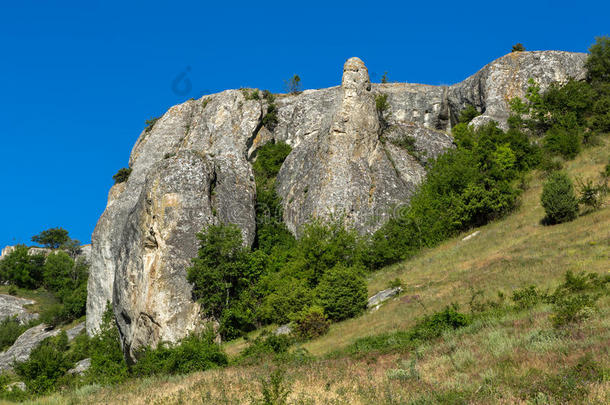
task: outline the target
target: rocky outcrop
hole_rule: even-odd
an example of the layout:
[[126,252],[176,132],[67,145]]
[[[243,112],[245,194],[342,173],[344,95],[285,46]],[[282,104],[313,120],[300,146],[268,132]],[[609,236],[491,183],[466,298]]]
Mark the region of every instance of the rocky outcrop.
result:
[[58,335],[61,331],[57,329],[50,329],[46,324],[40,324],[24,332],[15,342],[10,348],[0,354],[0,372],[12,369],[13,363],[26,361],[29,357],[31,352],[35,348],[46,338]]
[[[425,170],[422,164],[406,150],[389,142],[384,142],[382,124],[376,108],[375,97],[377,93],[373,92],[366,67],[360,59],[352,58],[345,62],[340,98],[336,104],[327,128],[321,127],[299,142],[285,161],[278,175],[277,190],[283,202],[285,222],[291,232],[298,234],[301,225],[314,218],[343,220],[346,224],[364,232],[372,232],[385,222],[392,213],[391,208],[407,202],[425,175]],[[393,115],[395,139],[420,130],[442,145],[441,150],[451,147],[451,138],[445,135],[438,136],[432,131],[416,125],[408,126],[404,115],[397,112]],[[421,143],[425,149],[427,141]],[[402,97],[399,102],[406,103]]]
[[77,362],[73,368],[67,371],[68,374],[76,375],[80,376],[84,375],[86,371],[90,368],[91,364],[91,358],[87,358]]
[[80,323],[75,326],[71,328],[66,331],[68,341],[71,341],[82,332],[85,330],[85,323]]
[[15,317],[22,324],[26,324],[31,321],[38,318],[40,314],[27,312],[29,311],[24,307],[35,304],[35,301],[4,294],[0,294],[0,321],[9,318]]
[[383,290],[377,293],[368,299],[367,304],[367,308],[371,309],[372,308],[376,307],[385,301],[397,295],[402,291],[402,287],[394,287],[387,289]]
[[110,193],[107,208],[98,222],[92,238],[92,260],[88,286],[87,329],[90,334],[97,330],[107,301],[112,301],[126,352],[131,353],[142,345],[154,345],[160,340],[176,341],[199,327],[199,306],[191,300],[190,288],[186,281],[186,269],[197,250],[197,234],[204,226],[217,223],[235,223],[240,227],[246,244],[252,244],[255,230],[255,186],[251,166],[247,159],[247,152],[262,119],[263,105],[259,100],[246,100],[242,91],[228,91],[173,107],[149,131],[144,131],[133,149],[130,164],[132,171],[127,182],[115,185]]
[[[197,250],[196,233],[209,224],[236,223],[241,228],[245,244],[252,244],[256,228],[254,211],[256,195],[251,163],[258,147],[269,141],[284,141],[294,148],[280,170],[276,183],[277,191],[281,197],[286,225],[295,234],[312,218],[338,218],[363,233],[373,232],[392,215],[399,214],[425,176],[426,163],[452,146],[452,138],[448,134],[461,109],[471,103],[484,114],[475,120],[476,126],[493,118],[504,124],[509,112],[507,103],[510,98],[524,95],[529,76],[539,81],[543,88],[553,81],[583,76],[584,55],[561,52],[520,52],[498,59],[464,82],[449,86],[433,86],[414,84],[371,84],[364,63],[356,57],[346,61],[341,86],[276,97],[277,123],[271,128],[264,127],[263,118],[268,110],[268,101],[249,98],[246,91],[230,90],[173,107],[151,127],[142,132],[132,151],[129,164],[132,171],[128,180],[111,188],[106,208],[93,233],[87,307],[87,330],[91,335],[97,331],[107,302],[112,301],[125,352],[132,361],[137,348],[164,340],[175,342],[202,325],[200,307],[191,299],[191,290],[186,280],[186,269]],[[375,97],[385,94],[389,107],[381,114],[376,110]]]
[[542,92],[553,82],[565,82],[568,78],[583,79],[585,75],[584,64],[587,54],[555,51],[537,51],[533,52],[514,52],[498,59],[487,65],[474,75],[461,82],[450,87],[448,94],[449,105],[453,121],[456,121],[459,113],[468,104],[472,105],[483,114],[475,118],[472,123],[477,126],[493,120],[499,123],[501,127],[506,128],[506,121],[510,114],[509,101],[515,97],[524,97],[528,84],[528,79],[533,78],[540,85]]

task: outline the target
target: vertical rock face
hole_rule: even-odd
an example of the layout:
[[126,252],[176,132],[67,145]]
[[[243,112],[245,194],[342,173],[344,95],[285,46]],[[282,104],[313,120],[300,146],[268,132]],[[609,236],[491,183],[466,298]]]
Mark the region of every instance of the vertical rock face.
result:
[[[424,166],[405,150],[383,141],[381,126],[367,69],[360,59],[352,58],[345,62],[339,103],[326,129],[321,124],[319,129],[299,143],[285,161],[278,176],[278,192],[283,201],[285,222],[292,233],[298,233],[300,226],[312,218],[341,219],[362,232],[375,231],[392,213],[392,209],[401,204],[406,203],[425,175]],[[439,140],[443,150],[451,146],[451,138],[443,135]],[[426,148],[427,142],[423,142],[422,147]]]
[[[245,92],[230,90],[173,107],[150,128],[142,132],[131,153],[129,165],[132,171],[128,180],[111,188],[106,208],[93,233],[87,307],[87,332],[92,335],[97,331],[107,302],[112,302],[127,358],[132,359],[139,348],[166,340],[174,342],[202,326],[200,306],[191,299],[191,287],[186,281],[186,270],[197,251],[196,233],[210,224],[235,223],[241,228],[246,245],[254,240],[256,191],[250,160],[256,157],[256,149],[268,141],[283,141],[294,147],[277,176],[276,187],[282,201],[286,225],[295,234],[312,218],[343,218],[346,224],[363,233],[373,232],[392,215],[399,214],[425,176],[425,164],[451,147],[452,139],[448,133],[464,106],[471,103],[484,114],[474,120],[476,126],[493,119],[504,125],[509,114],[508,99],[525,93],[528,78],[535,78],[544,90],[551,82],[584,77],[584,54],[548,51],[514,53],[498,59],[464,81],[452,86],[433,86],[401,83],[371,84],[366,67],[359,58],[351,58],[345,63],[341,86],[276,97],[277,123],[273,129],[263,127],[263,118],[268,109],[267,100],[246,100]],[[389,106],[382,116],[376,111],[376,95],[386,95]]]
[[92,335],[97,331],[107,302],[112,302],[127,356],[143,345],[154,345],[160,340],[176,341],[200,326],[199,306],[191,301],[190,288],[186,281],[186,269],[197,250],[197,232],[207,225],[215,223],[235,223],[241,227],[245,243],[252,244],[255,230],[255,187],[251,167],[246,158],[248,144],[258,128],[262,113],[260,101],[246,101],[241,91],[228,91],[189,102],[172,108],[149,130],[143,132],[135,145],[130,158],[131,175],[126,182],[113,186],[106,209],[99,221],[93,234],[87,308],[87,332]]

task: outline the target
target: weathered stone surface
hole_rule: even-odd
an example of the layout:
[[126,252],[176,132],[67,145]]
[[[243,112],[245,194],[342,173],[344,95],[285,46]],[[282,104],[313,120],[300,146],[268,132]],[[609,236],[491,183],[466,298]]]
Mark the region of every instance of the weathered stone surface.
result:
[[[372,232],[388,219],[394,207],[407,202],[425,175],[424,166],[402,148],[381,141],[382,131],[375,104],[375,97],[364,62],[357,58],[351,58],[345,64],[339,102],[331,103],[335,112],[331,120],[325,122],[330,126],[324,128],[324,120],[318,120],[320,127],[299,141],[281,168],[277,181],[279,194],[283,201],[284,219],[290,231],[297,234],[301,226],[312,218],[329,219],[340,219],[362,232]],[[416,134],[421,127],[420,138],[433,134],[441,150],[451,146],[451,138],[445,135],[441,136],[416,124],[409,126],[396,118],[395,132],[407,132]],[[406,102],[402,97],[393,115],[407,117],[400,109]],[[426,141],[420,142],[422,148],[426,149]]]
[[383,302],[397,295],[402,291],[401,287],[388,288],[390,289],[383,290],[377,293],[368,299],[367,307],[370,309],[377,306]]
[[90,358],[86,358],[77,362],[73,368],[67,371],[68,374],[78,375],[82,376],[89,369],[91,365],[91,360]]
[[27,312],[26,306],[35,304],[35,301],[27,299],[16,297],[10,295],[0,294],[0,321],[12,317],[16,316],[17,320],[22,324],[26,324],[31,320],[38,318],[39,314]]
[[11,369],[14,362],[21,362],[26,361],[29,357],[31,352],[35,348],[46,338],[58,335],[61,331],[57,329],[53,330],[48,330],[48,326],[44,324],[40,324],[24,332],[15,342],[10,348],[0,354],[0,371],[5,371]]
[[85,328],[85,324],[84,322],[78,324],[72,328],[67,330],[66,333],[69,341],[71,341],[82,332]]
[[291,325],[292,324],[284,324],[275,329],[273,333],[277,336],[282,335],[288,335],[292,333],[293,329]]
[[469,104],[474,105],[483,114],[472,121],[473,125],[478,126],[493,120],[499,123],[501,127],[506,128],[506,121],[511,113],[508,103],[513,97],[523,97],[528,86],[528,79],[533,77],[540,86],[543,92],[552,82],[564,82],[570,77],[577,79],[583,79],[585,74],[584,63],[587,54],[555,51],[536,51],[534,52],[515,52],[504,56],[487,65],[474,75],[449,88],[448,97],[452,120],[455,122],[460,111]]
[[[453,145],[449,132],[461,109],[470,103],[484,113],[474,121],[477,125],[490,119],[498,119],[502,125],[509,114],[507,101],[514,96],[523,95],[528,77],[536,78],[544,89],[552,80],[564,80],[569,76],[582,77],[584,55],[561,52],[523,52],[498,59],[461,83],[450,86],[433,86],[414,84],[371,84],[364,64],[356,57],[345,62],[342,86],[276,97],[278,123],[274,128],[265,128],[261,122],[269,104],[264,100],[245,100],[245,92],[232,90],[188,101],[169,110],[148,130],[142,132],[132,151],[129,164],[133,171],[126,182],[113,186],[109,193],[108,204],[93,233],[87,308],[87,331],[91,334],[97,331],[107,302],[112,301],[126,352],[131,358],[136,348],[163,340],[176,341],[201,325],[200,309],[190,296],[190,286],[185,282],[186,269],[197,248],[196,232],[213,223],[236,223],[241,227],[246,245],[252,243],[255,231],[255,189],[250,160],[255,158],[257,148],[269,141],[283,141],[294,147],[278,174],[276,186],[282,201],[286,225],[294,233],[313,218],[343,217],[346,223],[364,233],[374,231],[393,214],[400,213],[424,178],[426,163]],[[379,94],[387,94],[389,109],[384,118],[389,127],[382,133],[374,97]],[[405,147],[405,137],[413,138],[414,147]]]
[[255,186],[251,167],[247,159],[249,145],[260,126],[263,110],[261,101],[245,99],[242,91],[228,91],[173,107],[149,131],[144,131],[134,147],[130,160],[132,172],[127,181],[112,188],[106,210],[98,222],[92,238],[92,259],[88,288],[87,329],[90,334],[98,329],[107,300],[113,303],[126,353],[131,353],[141,345],[155,345],[160,339],[175,342],[199,326],[199,306],[191,300],[190,286],[186,282],[186,269],[197,250],[197,234],[204,226],[215,223],[235,223],[241,228],[246,245],[252,243],[255,230]]
[[25,383],[21,381],[16,381],[18,382],[14,382],[7,385],[7,391],[11,391],[16,390],[24,391],[28,388],[27,387]]

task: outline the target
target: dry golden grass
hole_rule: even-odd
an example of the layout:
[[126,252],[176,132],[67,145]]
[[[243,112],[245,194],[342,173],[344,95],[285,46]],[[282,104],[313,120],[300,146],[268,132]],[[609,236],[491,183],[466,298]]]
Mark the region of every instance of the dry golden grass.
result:
[[[482,289],[487,297],[494,297],[499,290],[509,296],[512,290],[532,284],[548,288],[559,284],[565,271],[593,271],[604,275],[610,271],[610,210],[608,199],[602,210],[582,216],[570,223],[548,227],[539,224],[544,214],[539,202],[543,179],[535,173],[516,213],[479,229],[480,235],[462,242],[467,233],[426,251],[408,261],[379,271],[370,277],[368,290],[371,294],[385,288],[390,280],[401,278],[406,285],[406,292],[375,311],[332,326],[328,334],[303,346],[318,358],[310,363],[285,365],[285,380],[291,391],[289,399],[290,404],[385,404],[420,403],[554,403],[547,390],[553,377],[573,367],[586,354],[607,370],[610,363],[610,297],[604,297],[599,303],[600,310],[584,323],[564,330],[554,330],[549,320],[549,306],[540,306],[533,311],[507,314],[496,318],[478,319],[470,326],[446,334],[438,340],[409,351],[402,350],[387,354],[323,357],[329,352],[338,350],[362,337],[406,328],[414,324],[417,318],[454,302],[466,309],[475,290]],[[40,399],[36,404],[184,404],[188,403],[221,404],[253,403],[253,398],[260,398],[260,381],[271,373],[275,365],[263,364],[254,366],[236,366],[176,377],[161,377],[133,380],[116,387],[84,387],[79,390]],[[579,158],[566,165],[571,175],[586,179],[595,177],[608,162],[610,155],[607,139],[604,145],[584,151]],[[586,389],[570,399],[575,403],[610,404],[610,383],[606,372],[606,378],[585,384]],[[226,345],[228,353],[237,353],[245,344],[242,340]]]

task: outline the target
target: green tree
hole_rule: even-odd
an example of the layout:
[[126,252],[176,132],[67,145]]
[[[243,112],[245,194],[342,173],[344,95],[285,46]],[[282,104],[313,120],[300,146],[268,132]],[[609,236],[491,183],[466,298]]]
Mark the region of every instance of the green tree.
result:
[[40,254],[38,255],[30,255],[28,246],[23,245],[17,245],[13,251],[7,255],[4,259],[0,261],[0,279],[2,282],[12,284],[22,288],[34,289],[39,287],[42,283],[43,279],[43,269],[45,261],[45,256]]
[[121,168],[113,177],[115,184],[121,183],[127,181],[133,169],[129,168]]
[[48,248],[54,249],[58,249],[64,244],[70,241],[70,239],[68,235],[68,231],[60,227],[56,228],[52,228],[45,230],[30,239],[35,243],[40,244]]
[[241,291],[250,285],[248,250],[243,245],[241,230],[234,224],[227,225],[212,225],[197,235],[200,242],[200,246],[197,257],[191,260],[193,264],[187,271],[187,280],[193,284],[193,294],[202,305],[205,315],[220,319],[225,309],[229,308],[238,297]]
[[301,79],[298,74],[297,76],[296,73],[290,80],[286,82],[286,86],[289,93],[294,94],[298,94],[301,90]]
[[590,53],[585,63],[585,66],[587,70],[587,80],[595,85],[610,82],[610,37],[606,36],[596,37],[596,43],[589,48]]
[[337,265],[325,273],[316,289],[316,301],[320,305],[331,320],[338,321],[353,317],[363,312],[367,304],[367,289],[366,284],[360,273],[362,272],[356,268],[347,267],[341,264]]
[[546,214],[545,222],[551,224],[557,224],[570,221],[576,218],[578,211],[578,200],[575,194],[572,182],[568,176],[562,172],[554,172],[544,184],[541,199],[542,206],[544,207]]
[[128,368],[121,348],[119,332],[116,326],[112,305],[108,302],[106,309],[102,317],[102,321],[99,332],[90,339],[88,346],[88,353],[91,360],[91,365],[85,375],[85,381],[89,383],[104,384],[113,384],[123,382],[128,376]]
[[518,43],[514,45],[513,44],[511,52],[521,52],[526,50],[522,43]]

